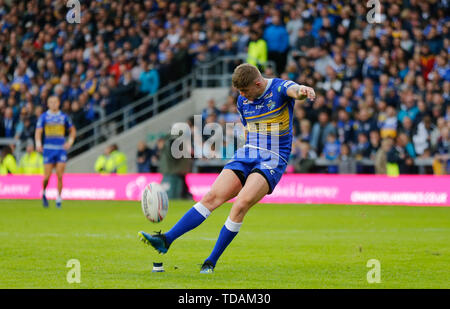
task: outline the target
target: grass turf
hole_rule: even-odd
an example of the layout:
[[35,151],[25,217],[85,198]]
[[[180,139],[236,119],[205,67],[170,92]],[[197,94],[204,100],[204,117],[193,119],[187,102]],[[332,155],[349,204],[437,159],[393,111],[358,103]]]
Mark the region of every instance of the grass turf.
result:
[[[160,230],[167,231],[194,203],[187,201],[171,201],[168,215],[163,222],[154,225],[145,219],[137,202],[64,201],[62,209],[55,209],[54,201],[50,201],[50,209],[43,209],[38,201],[0,200],[0,288],[256,288],[450,288],[450,208],[431,207],[304,205],[257,205],[249,213],[238,235],[221,257],[213,275],[199,275],[200,265],[212,249],[230,208],[229,203],[216,210],[201,226],[175,241],[166,255],[158,255],[154,249],[141,243],[136,235],[139,230],[151,231]],[[381,283],[368,284],[366,277],[369,269],[366,264],[369,259],[378,259],[381,265]],[[67,260],[79,259],[81,266],[81,283],[69,284],[66,279],[69,270],[66,266]],[[166,273],[151,273],[152,262],[164,262]]]

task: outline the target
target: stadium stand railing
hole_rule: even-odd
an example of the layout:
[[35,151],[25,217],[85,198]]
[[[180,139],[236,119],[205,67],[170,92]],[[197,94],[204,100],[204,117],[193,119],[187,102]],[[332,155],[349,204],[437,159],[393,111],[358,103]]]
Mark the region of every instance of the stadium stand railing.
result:
[[14,147],[14,152],[13,150],[14,155],[16,158],[20,158],[21,157],[23,153],[22,149],[25,147],[26,143],[22,142],[20,139],[10,138],[0,138],[0,148],[1,150],[3,146],[9,146],[13,145]]

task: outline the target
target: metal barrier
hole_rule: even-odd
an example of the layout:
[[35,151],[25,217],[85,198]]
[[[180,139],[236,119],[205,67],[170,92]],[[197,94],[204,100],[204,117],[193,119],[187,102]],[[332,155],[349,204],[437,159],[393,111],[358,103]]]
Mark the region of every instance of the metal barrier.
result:
[[[120,133],[145,120],[159,113],[173,103],[175,104],[188,98],[193,88],[193,74],[191,74],[176,82],[170,84],[162,88],[155,94],[146,96],[134,102],[129,104],[121,109],[106,116],[78,130],[77,135],[77,140],[73,147],[69,150],[69,155],[79,152],[84,148],[89,148],[98,144],[104,141],[111,136]],[[178,87],[182,88],[177,92],[172,92]]]
[[25,145],[21,140],[17,140],[14,138],[0,138],[0,150],[3,146],[7,146],[14,145],[14,149],[13,153],[17,161],[20,159],[24,151],[24,149],[23,149]]

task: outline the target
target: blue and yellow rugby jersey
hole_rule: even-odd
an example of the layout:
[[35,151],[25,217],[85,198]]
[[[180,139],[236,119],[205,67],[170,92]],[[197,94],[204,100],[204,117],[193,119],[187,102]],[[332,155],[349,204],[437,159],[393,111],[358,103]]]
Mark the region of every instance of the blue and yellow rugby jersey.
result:
[[62,150],[65,142],[65,136],[66,130],[73,126],[71,119],[65,114],[60,111],[56,113],[51,113],[49,110],[40,116],[37,122],[37,128],[43,128],[44,137],[43,140],[43,149],[49,149]]
[[268,149],[277,153],[287,162],[291,151],[292,143],[292,131],[294,99],[288,96],[286,92],[289,87],[296,84],[292,81],[276,78],[268,80],[268,84],[264,92],[259,98],[254,101],[250,101],[243,96],[239,96],[237,102],[237,107],[240,114],[242,123],[246,127],[248,132],[246,141],[246,145],[251,145],[260,148]]

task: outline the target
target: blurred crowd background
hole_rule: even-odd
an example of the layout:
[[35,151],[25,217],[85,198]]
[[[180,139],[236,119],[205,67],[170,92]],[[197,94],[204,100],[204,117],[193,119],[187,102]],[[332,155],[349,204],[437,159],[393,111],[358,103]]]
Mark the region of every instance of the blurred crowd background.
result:
[[[399,0],[381,1],[379,20],[371,24],[365,0],[326,0],[174,1],[137,0],[133,1],[81,1],[81,24],[71,24],[66,21],[67,8],[65,0],[0,0],[0,137],[13,138],[25,141],[33,139],[36,120],[46,109],[47,98],[53,94],[60,97],[62,111],[69,115],[78,129],[133,102],[186,75],[199,63],[206,63],[219,56],[247,55],[247,62],[257,65],[266,77],[280,77],[316,88],[316,101],[295,105],[294,131],[295,137],[289,171],[302,172],[324,171],[315,165],[318,157],[329,161],[325,171],[330,173],[358,173],[418,174],[417,159],[430,159],[434,163],[426,173],[450,174],[449,145],[450,111],[449,14],[450,0]],[[202,114],[205,121],[239,122],[235,104],[237,93],[230,89],[230,96],[220,109],[212,100]],[[139,146],[138,160],[145,171],[158,164],[158,149],[162,149],[163,142],[151,149],[145,144]],[[11,149],[2,151],[2,162],[11,161]],[[363,159],[373,160],[374,166],[358,164]],[[268,60],[275,64],[274,68],[267,66]]]

